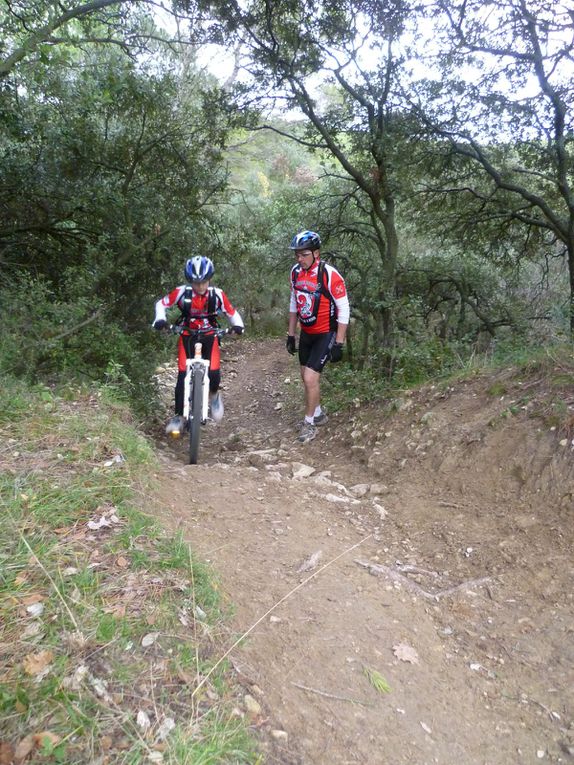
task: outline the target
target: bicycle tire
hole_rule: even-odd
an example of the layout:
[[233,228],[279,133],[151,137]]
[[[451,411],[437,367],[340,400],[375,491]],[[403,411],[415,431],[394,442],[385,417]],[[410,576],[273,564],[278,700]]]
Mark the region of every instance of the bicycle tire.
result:
[[202,417],[204,375],[202,369],[194,369],[192,373],[190,401],[189,434],[189,464],[197,464],[199,453],[199,447]]

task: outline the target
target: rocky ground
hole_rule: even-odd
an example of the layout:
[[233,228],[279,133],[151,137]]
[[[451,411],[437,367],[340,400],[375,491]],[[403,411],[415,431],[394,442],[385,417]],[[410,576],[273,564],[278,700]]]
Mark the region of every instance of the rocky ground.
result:
[[[162,462],[156,508],[164,523],[183,532],[200,556],[213,565],[235,610],[229,642],[248,634],[229,655],[243,693],[239,712],[248,716],[261,743],[264,762],[294,765],[497,765],[574,762],[574,621],[573,617],[574,451],[570,424],[574,422],[572,393],[561,391],[559,414],[546,377],[520,376],[508,371],[439,387],[430,386],[393,401],[330,414],[316,440],[303,446],[295,441],[302,400],[297,362],[285,353],[282,342],[242,339],[228,341],[223,352],[225,419],[219,427],[208,423],[202,435],[200,466],[186,465],[186,442],[168,443],[158,432],[158,447]],[[166,372],[166,397],[172,398],[172,377]]]

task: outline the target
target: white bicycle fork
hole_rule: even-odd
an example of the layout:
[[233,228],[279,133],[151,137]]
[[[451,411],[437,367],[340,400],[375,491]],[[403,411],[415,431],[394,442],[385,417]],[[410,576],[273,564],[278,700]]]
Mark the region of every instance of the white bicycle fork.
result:
[[183,416],[186,422],[189,420],[190,391],[191,385],[192,370],[198,367],[202,369],[204,383],[203,388],[202,413],[202,423],[206,422],[208,416],[209,398],[209,380],[208,373],[210,364],[209,360],[203,359],[201,355],[202,351],[202,343],[196,342],[194,348],[194,358],[186,358],[186,374],[184,382],[184,403]]

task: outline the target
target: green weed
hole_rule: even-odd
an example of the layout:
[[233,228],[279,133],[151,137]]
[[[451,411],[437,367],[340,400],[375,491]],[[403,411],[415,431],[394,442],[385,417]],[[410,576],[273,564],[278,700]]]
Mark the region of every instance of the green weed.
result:
[[372,687],[378,692],[382,694],[391,692],[391,688],[385,678],[376,670],[365,667],[364,669],[364,673]]

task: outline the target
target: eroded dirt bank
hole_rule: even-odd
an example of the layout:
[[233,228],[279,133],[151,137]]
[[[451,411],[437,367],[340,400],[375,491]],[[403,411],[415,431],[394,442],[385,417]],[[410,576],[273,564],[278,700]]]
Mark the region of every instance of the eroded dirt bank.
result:
[[[261,621],[231,657],[241,685],[257,703],[250,713],[268,762],[313,765],[431,765],[508,765],[512,763],[574,762],[574,652],[573,585],[574,453],[571,442],[531,415],[539,403],[530,384],[505,375],[421,391],[397,401],[392,416],[376,406],[333,414],[314,442],[302,446],[295,441],[301,398],[296,362],[285,354],[281,341],[240,341],[227,343],[223,361],[226,415],[222,424],[204,429],[200,466],[186,466],[185,445],[160,443],[162,469],[157,506],[163,522],[182,530],[197,551],[220,572],[224,589],[235,606],[232,639]],[[389,685],[388,693],[377,690],[368,677],[375,670]]]

